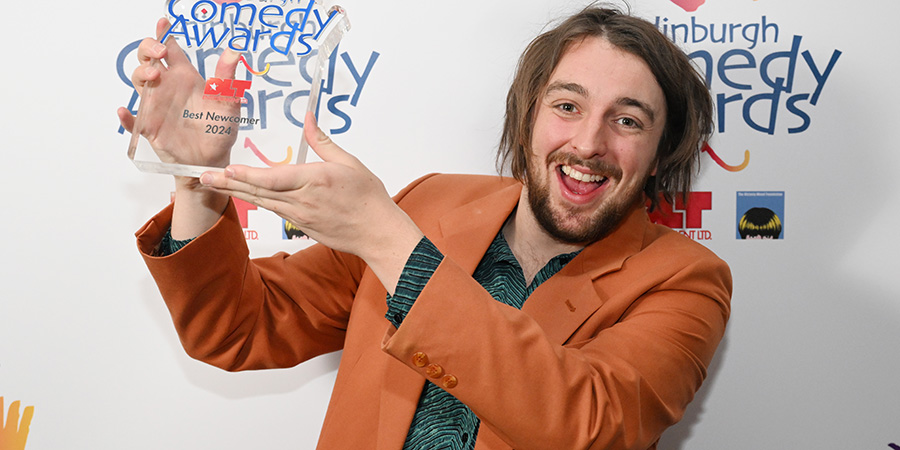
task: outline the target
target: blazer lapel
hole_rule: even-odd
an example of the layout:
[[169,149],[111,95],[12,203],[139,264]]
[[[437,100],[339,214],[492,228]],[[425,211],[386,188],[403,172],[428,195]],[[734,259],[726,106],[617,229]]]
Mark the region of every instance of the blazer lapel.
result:
[[517,182],[506,186],[488,195],[450,211],[440,219],[441,236],[429,237],[442,253],[468,272],[473,273],[493,240],[518,203],[522,185]]
[[592,315],[598,310],[609,297],[602,289],[602,283],[596,281],[606,274],[620,270],[625,260],[639,251],[643,244],[643,237],[649,222],[644,208],[635,208],[626,218],[621,225],[606,237],[587,247],[562,270],[539,286],[524,304],[523,310],[540,323],[551,341],[560,344],[565,343],[574,332]]
[[[450,258],[461,267],[473,273],[490,244],[516,205],[521,191],[521,184],[502,180],[498,178],[501,188],[481,198],[450,211],[440,218],[440,232],[437,236],[429,233],[428,237],[446,257]],[[425,382],[422,376],[398,361],[388,360],[384,369],[385,374],[381,379],[390,381],[381,387],[381,410],[379,416],[379,431],[376,445],[377,449],[394,449],[402,447],[406,435],[405,431],[412,419]],[[383,430],[404,430],[404,432],[387,432]]]
[[[645,208],[641,206],[633,209],[621,224],[606,237],[587,247],[561,271],[545,282],[531,294],[522,309],[542,325],[552,342],[564,343],[609,297],[596,280],[609,273],[620,270],[625,260],[641,250],[645,233],[650,223]],[[522,187],[521,183],[513,183],[477,200],[468,203],[449,212],[440,219],[441,236],[428,236],[445,256],[450,258],[469,273],[473,273],[488,247],[518,203]]]

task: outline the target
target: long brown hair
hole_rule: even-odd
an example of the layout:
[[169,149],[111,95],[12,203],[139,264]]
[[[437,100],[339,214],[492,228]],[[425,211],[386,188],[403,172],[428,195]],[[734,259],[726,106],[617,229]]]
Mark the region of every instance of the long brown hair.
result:
[[590,6],[533,40],[520,58],[516,74],[508,94],[504,128],[497,157],[500,170],[508,165],[512,176],[521,181],[525,180],[530,150],[534,107],[545,89],[553,71],[569,46],[587,37],[602,37],[616,47],[643,59],[650,68],[666,97],[667,120],[657,151],[657,175],[649,178],[643,190],[655,208],[661,195],[670,203],[679,192],[686,196],[690,189],[693,176],[698,170],[701,145],[710,137],[713,128],[712,101],[705,83],[686,55],[653,25],[646,21],[629,15],[614,8]]

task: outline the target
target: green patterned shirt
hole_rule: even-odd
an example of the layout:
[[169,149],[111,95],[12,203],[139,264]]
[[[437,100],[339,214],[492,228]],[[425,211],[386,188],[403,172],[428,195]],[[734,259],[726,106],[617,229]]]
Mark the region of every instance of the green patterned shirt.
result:
[[[469,450],[474,448],[480,422],[471,410],[445,390],[427,381],[422,393],[403,448],[407,450],[427,450],[450,449]],[[530,285],[526,285],[522,269],[500,231],[493,241],[473,274],[473,278],[482,285],[493,298],[502,303],[521,309],[525,301],[536,288],[560,270],[576,256],[578,252],[559,255],[549,261],[536,275]],[[406,315],[444,257],[427,238],[423,238],[410,257],[403,271],[394,294],[387,299],[388,307],[387,319],[399,328]]]

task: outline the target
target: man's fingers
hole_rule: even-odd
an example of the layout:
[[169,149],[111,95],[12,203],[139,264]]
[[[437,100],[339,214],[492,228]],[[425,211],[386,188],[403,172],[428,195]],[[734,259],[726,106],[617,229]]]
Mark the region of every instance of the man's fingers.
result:
[[158,79],[162,73],[167,70],[164,64],[160,62],[160,58],[165,58],[169,52],[166,46],[151,38],[145,38],[139,45],[137,52],[137,57],[140,64],[132,74],[132,82],[134,87],[141,93],[143,88],[147,83]]
[[269,168],[262,168],[238,165],[226,167],[225,178],[230,177],[231,180],[260,188],[266,191],[279,192],[289,191],[301,188],[303,184],[301,173],[302,169],[300,166],[292,165],[280,165]]
[[133,132],[134,121],[134,117],[128,109],[124,107],[117,108],[117,115],[119,119],[120,123],[129,133]]
[[143,87],[149,83],[156,80],[160,77],[162,72],[165,68],[158,60],[151,60],[148,62],[144,62],[135,69],[132,75],[131,81],[133,86],[141,96],[143,94]]
[[275,194],[267,189],[238,180],[233,179],[231,175],[227,175],[221,172],[206,172],[201,175],[199,179],[201,185],[212,189],[220,193],[240,199],[260,207],[264,207],[267,203],[266,199],[270,198]]
[[314,113],[308,112],[305,117],[304,128],[305,137],[310,146],[321,159],[326,162],[334,162],[353,167],[361,165],[358,159],[347,152],[331,140],[329,136],[318,127]]
[[226,48],[218,61],[215,71],[215,77],[223,79],[234,79],[236,73],[236,69],[241,55],[230,48]]
[[286,213],[291,207],[291,201],[286,194],[299,187],[298,177],[283,169],[291,169],[283,165],[272,168],[256,168],[239,165],[228,166],[225,172],[207,172],[201,175],[200,180],[201,184],[222,193],[239,199],[275,213],[283,218],[287,218]]
[[138,48],[137,55],[140,64],[144,64],[166,57],[168,50],[166,46],[151,38],[146,38],[141,41]]
[[156,37],[158,41],[161,41],[163,37],[170,27],[171,25],[167,18],[164,17],[159,19],[156,25]]
[[208,172],[203,174],[200,179],[201,183],[207,186],[237,192],[243,192],[260,198],[271,198],[277,196],[281,192],[289,191],[301,188],[303,184],[301,173],[303,167],[294,165],[286,165],[269,168],[260,168],[241,165],[229,165],[224,173],[214,172]]
[[157,42],[161,42],[165,46],[166,50],[164,57],[167,65],[176,65],[191,64],[187,56],[173,37],[169,37],[163,43],[162,39],[171,26],[171,25],[167,18],[162,18],[157,21],[156,30]]

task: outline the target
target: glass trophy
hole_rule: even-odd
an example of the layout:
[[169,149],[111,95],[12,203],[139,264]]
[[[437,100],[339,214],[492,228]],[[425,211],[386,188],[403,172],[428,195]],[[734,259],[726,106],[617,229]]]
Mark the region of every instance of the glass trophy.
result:
[[[211,146],[231,146],[230,163],[260,167],[306,162],[308,145],[303,134],[303,124],[307,112],[318,113],[321,90],[328,74],[329,59],[350,26],[345,10],[338,6],[324,7],[319,0],[166,0],[166,13],[171,25],[160,40],[172,44],[167,40],[174,39],[193,67],[182,64],[175,70],[171,46],[166,61],[153,60],[165,74],[143,88],[127,154],[140,171],[198,178],[204,171],[222,171],[223,167],[208,167],[203,164],[203,148]],[[216,76],[216,64],[228,47],[240,55],[235,76]]]

